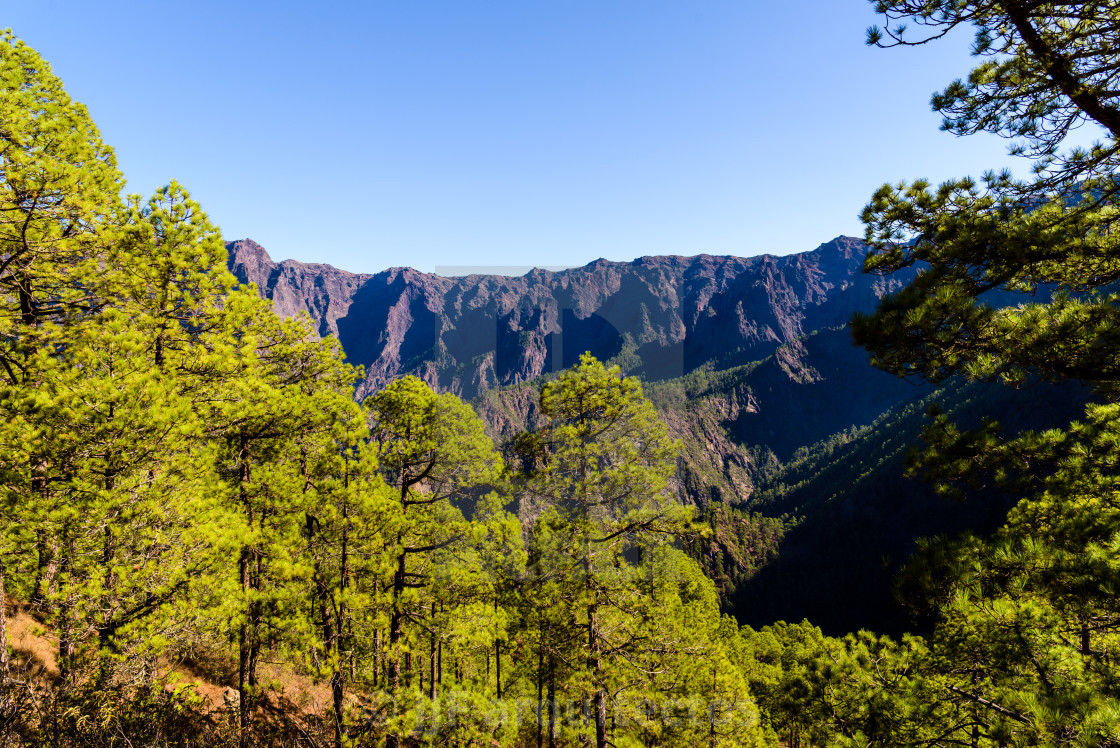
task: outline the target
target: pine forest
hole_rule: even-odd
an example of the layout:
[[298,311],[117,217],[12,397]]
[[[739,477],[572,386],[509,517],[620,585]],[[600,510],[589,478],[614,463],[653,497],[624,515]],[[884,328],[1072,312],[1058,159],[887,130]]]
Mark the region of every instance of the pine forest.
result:
[[[235,269],[244,265],[184,186],[173,180],[149,197],[128,194],[112,148],[42,57],[10,30],[0,38],[0,746],[238,746],[780,747],[1120,746],[1120,241],[1111,226],[1120,216],[1120,1],[872,0],[883,25],[866,31],[870,47],[925,46],[959,26],[972,35],[973,70],[932,97],[952,134],[997,133],[1034,166],[1028,180],[993,170],[976,179],[886,184],[867,199],[857,262],[868,296],[764,349],[715,343],[665,374],[639,331],[603,348],[586,314],[573,316],[551,364],[513,374],[499,366],[536,346],[534,328],[457,358],[451,336],[399,356],[399,370],[347,338],[347,324],[303,308],[280,312],[280,296]],[[829,365],[869,384],[867,416],[830,415]],[[1091,147],[1068,147],[1066,136],[1083,125],[1103,131]],[[642,301],[634,329],[659,330],[653,302]],[[695,329],[724,312],[713,302],[697,306]],[[788,417],[766,415],[780,397],[803,404]]]

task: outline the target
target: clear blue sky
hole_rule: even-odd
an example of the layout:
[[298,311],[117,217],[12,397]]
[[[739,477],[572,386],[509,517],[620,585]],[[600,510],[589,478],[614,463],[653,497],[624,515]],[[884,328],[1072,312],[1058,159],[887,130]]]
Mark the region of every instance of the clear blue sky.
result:
[[579,265],[600,257],[625,261],[644,254],[777,254],[807,250],[839,234],[863,234],[857,213],[880,183],[925,176],[936,181],[1009,164],[1005,141],[988,135],[959,139],[938,130],[939,116],[929,110],[929,94],[970,69],[967,31],[924,49],[874,50],[863,45],[864,29],[878,20],[865,0],[501,0],[376,0],[332,3],[252,2],[97,3],[86,0],[39,0],[8,4],[1,20],[49,60],[73,97],[87,104],[105,139],[114,146],[130,191],[146,194],[173,178],[183,182],[229,239],[252,237],[277,259],[292,258],[369,272],[400,264],[427,270],[443,265]]

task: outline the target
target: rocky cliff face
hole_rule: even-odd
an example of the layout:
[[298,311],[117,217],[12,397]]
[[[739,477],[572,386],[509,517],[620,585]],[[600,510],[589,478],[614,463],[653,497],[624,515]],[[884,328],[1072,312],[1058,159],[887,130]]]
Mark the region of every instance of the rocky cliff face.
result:
[[418,374],[436,388],[470,398],[496,386],[522,383],[571,365],[585,349],[604,360],[614,359],[648,380],[671,379],[701,368],[723,368],[764,358],[780,347],[817,328],[843,324],[854,310],[870,308],[877,298],[906,279],[893,277],[888,281],[862,274],[863,242],[842,236],[810,252],[782,257],[646,257],[627,263],[598,260],[580,268],[556,272],[537,269],[521,277],[486,275],[444,277],[396,267],[373,275],[352,274],[324,265],[272,261],[265,250],[249,239],[229,243],[230,269],[242,282],[253,282],[284,317],[306,311],[316,322],[320,333],[337,335],[351,362],[367,368],[358,396],[363,397],[403,374]]
[[262,296],[271,300],[276,313],[286,318],[306,311],[316,323],[320,336],[338,335],[338,320],[347,316],[354,294],[370,276],[350,273],[325,264],[308,264],[290,260],[279,263],[273,262],[265,249],[249,238],[227,243],[229,270],[243,283],[255,283]]

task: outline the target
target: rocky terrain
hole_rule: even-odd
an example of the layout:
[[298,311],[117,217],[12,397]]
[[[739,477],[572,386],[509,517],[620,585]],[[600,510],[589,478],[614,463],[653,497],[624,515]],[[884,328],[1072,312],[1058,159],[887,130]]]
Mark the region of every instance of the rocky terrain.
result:
[[629,263],[598,260],[583,267],[553,273],[539,268],[519,277],[491,275],[444,277],[399,267],[370,275],[352,274],[324,265],[272,261],[265,249],[248,239],[229,243],[230,269],[243,282],[253,282],[284,317],[306,310],[316,322],[320,333],[337,335],[351,362],[365,367],[367,375],[357,395],[361,398],[402,374],[415,373],[436,387],[470,399],[494,387],[522,383],[570,366],[585,349],[604,360],[613,359],[650,381],[675,378],[700,369],[721,369],[766,358],[781,346],[817,329],[843,325],[854,310],[870,308],[883,293],[900,285],[906,278],[883,279],[861,273],[864,243],[851,237],[840,237],[810,252],[785,256],[727,257],[643,257]]

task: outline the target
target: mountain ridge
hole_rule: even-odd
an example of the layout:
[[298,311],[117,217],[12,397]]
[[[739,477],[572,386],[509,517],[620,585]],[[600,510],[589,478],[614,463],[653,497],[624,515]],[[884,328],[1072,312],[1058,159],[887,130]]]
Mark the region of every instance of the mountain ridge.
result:
[[367,374],[357,393],[360,399],[400,376],[415,373],[437,389],[471,398],[496,386],[521,383],[567,367],[586,349],[602,359],[629,356],[631,371],[651,380],[671,379],[701,368],[723,368],[767,357],[781,346],[816,329],[844,324],[852,312],[870,306],[885,293],[900,287],[906,278],[882,279],[861,273],[866,246],[859,238],[839,237],[808,252],[782,256],[645,256],[626,263],[599,259],[581,267],[555,271],[537,268],[521,276],[479,274],[447,277],[398,266],[373,274],[352,273],[322,264],[272,260],[265,249],[249,239],[228,242],[230,270],[244,283],[254,283],[282,317],[308,312],[321,335],[336,334],[352,363],[364,366]]

